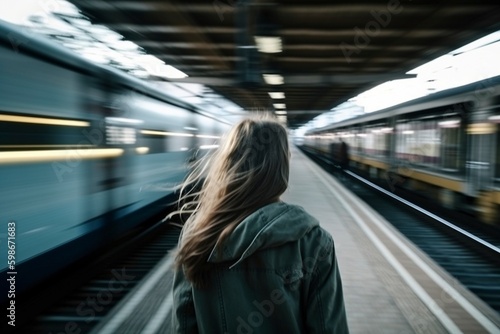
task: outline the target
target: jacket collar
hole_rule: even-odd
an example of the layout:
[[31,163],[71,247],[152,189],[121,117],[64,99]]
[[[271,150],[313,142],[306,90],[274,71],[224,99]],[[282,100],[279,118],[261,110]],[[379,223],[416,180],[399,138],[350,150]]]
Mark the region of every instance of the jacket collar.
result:
[[257,210],[242,221],[234,230],[224,243],[222,254],[218,254],[216,245],[209,256],[208,262],[219,263],[217,262],[235,261],[230,267],[230,269],[258,250],[279,246],[288,242],[296,241],[313,228],[319,226],[319,222],[305,211],[302,207],[281,202],[277,202],[265,206]]

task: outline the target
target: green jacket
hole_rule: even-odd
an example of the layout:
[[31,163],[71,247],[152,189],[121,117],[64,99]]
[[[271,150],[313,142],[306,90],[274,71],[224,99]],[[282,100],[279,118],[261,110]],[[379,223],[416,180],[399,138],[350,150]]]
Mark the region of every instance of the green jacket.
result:
[[348,333],[341,281],[334,250],[334,243],[330,234],[320,227],[318,221],[298,206],[277,202],[268,205],[256,211],[239,224],[225,243],[221,257],[214,250],[208,260],[215,265],[209,276],[209,289],[195,289],[184,277],[182,271],[177,271],[174,278],[173,295],[174,299],[172,323],[174,333],[240,334],[293,333],[318,333],[339,334]]

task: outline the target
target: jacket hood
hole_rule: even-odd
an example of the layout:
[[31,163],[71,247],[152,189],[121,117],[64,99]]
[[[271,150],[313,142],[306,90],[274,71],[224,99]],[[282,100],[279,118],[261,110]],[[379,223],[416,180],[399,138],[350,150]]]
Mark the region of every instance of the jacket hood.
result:
[[313,228],[319,226],[319,222],[305,211],[302,207],[281,202],[277,202],[265,206],[259,209],[247,217],[237,226],[229,237],[225,240],[222,253],[224,254],[219,255],[215,246],[210,255],[208,261],[214,263],[230,261],[235,261],[229,268],[233,267],[243,260],[259,250],[278,246],[290,242],[296,241],[301,238]]

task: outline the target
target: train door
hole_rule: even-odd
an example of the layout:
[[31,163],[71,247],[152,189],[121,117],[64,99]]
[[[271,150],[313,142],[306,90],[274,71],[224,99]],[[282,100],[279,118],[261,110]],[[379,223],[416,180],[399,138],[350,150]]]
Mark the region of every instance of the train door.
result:
[[480,190],[484,189],[492,185],[493,171],[494,157],[491,153],[494,146],[494,139],[495,126],[491,123],[471,123],[467,129],[467,144],[466,171],[466,180],[467,178],[465,193],[470,196],[476,196]]
[[397,121],[396,117],[394,117],[389,119],[388,126],[385,130],[386,130],[386,151],[387,149],[386,159],[390,166],[394,166],[396,163],[396,142],[397,138],[396,133],[396,127]]
[[130,152],[136,145],[136,128],[131,119],[127,118],[125,104],[126,90],[107,82],[95,81],[93,89],[94,97],[89,100],[89,110],[95,117],[90,129],[88,137],[91,138],[93,146],[101,152],[107,152],[100,158],[94,159],[91,164],[89,179],[90,203],[89,207],[99,219],[102,230],[103,242],[107,241],[120,234],[125,227],[117,223],[119,218],[125,214],[119,211],[127,207],[132,201],[130,192],[128,188],[132,182],[133,172],[133,163]]

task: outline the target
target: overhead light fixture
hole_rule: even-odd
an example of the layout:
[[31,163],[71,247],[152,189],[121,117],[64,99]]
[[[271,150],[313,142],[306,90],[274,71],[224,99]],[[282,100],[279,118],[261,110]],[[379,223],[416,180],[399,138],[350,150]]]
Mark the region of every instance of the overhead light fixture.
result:
[[275,111],[275,114],[280,115],[286,115],[287,113],[287,111],[285,110],[279,110]]
[[268,93],[272,99],[284,99],[285,97],[285,93],[283,92],[268,92]]
[[[459,127],[460,125],[460,120],[458,119],[449,119],[449,120],[438,122],[438,124],[440,127],[447,128],[452,128]],[[489,118],[490,120],[492,119],[490,118]]]
[[254,38],[257,48],[259,52],[268,53],[277,53],[282,52],[282,41],[281,37],[273,36],[255,36]]
[[286,104],[282,103],[275,103],[277,104],[273,104],[273,107],[277,109],[284,109],[286,108]]
[[264,81],[268,84],[271,85],[280,85],[284,84],[284,77],[278,74],[263,74]]

